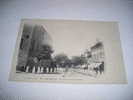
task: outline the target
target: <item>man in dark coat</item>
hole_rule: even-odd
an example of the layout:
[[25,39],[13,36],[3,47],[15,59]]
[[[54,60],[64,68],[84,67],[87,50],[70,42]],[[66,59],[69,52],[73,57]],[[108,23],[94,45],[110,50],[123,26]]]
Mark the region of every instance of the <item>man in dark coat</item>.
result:
[[104,62],[101,62],[100,66],[99,67],[100,74],[102,74],[103,71],[104,73]]

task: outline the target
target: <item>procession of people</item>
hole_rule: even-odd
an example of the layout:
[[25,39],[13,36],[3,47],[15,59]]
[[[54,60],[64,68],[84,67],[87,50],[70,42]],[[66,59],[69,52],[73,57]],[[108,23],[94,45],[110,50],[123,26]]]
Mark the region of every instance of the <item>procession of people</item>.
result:
[[36,57],[32,58],[29,58],[25,66],[24,67],[23,71],[29,73],[53,73],[57,72],[57,67],[55,62],[50,59],[45,60],[47,59],[42,59],[40,60]]

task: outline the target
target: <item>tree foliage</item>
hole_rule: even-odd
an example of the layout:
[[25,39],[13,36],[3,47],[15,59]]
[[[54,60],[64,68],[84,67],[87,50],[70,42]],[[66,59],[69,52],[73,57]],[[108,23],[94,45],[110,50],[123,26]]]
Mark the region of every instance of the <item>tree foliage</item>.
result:
[[71,61],[73,64],[73,65],[77,66],[78,65],[82,65],[87,63],[87,61],[85,57],[79,56],[73,56],[71,60]]
[[47,45],[43,45],[38,52],[37,56],[39,60],[42,59],[51,59],[51,55],[53,52],[52,48],[50,47],[52,46]]
[[70,65],[71,61],[68,57],[67,55],[62,53],[63,54],[59,54],[54,57],[54,60],[56,63],[57,64],[61,67],[65,67],[66,65]]

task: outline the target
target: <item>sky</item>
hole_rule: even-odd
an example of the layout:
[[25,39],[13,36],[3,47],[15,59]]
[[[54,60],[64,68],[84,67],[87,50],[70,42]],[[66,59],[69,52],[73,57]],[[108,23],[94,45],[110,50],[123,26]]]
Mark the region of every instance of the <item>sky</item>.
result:
[[[53,55],[59,54],[60,53],[64,53],[68,55],[68,57],[70,57],[80,55],[86,51],[86,49],[88,49],[95,44],[97,40],[103,41],[103,42],[111,38],[109,37],[112,36],[112,33],[115,33],[116,29],[114,32],[114,25],[111,21],[110,23],[104,22],[90,21],[86,21],[68,20],[38,20],[34,22],[37,24],[37,23],[43,25],[43,26],[49,35],[51,39],[49,39],[54,51]],[[105,38],[106,36],[106,40]]]

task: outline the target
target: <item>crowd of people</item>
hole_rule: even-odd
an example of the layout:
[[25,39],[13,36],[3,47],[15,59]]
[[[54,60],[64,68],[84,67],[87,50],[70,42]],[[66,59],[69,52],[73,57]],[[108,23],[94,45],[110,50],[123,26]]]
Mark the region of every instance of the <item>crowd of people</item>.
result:
[[53,60],[49,59],[45,60],[47,59],[42,59],[40,60],[36,57],[32,58],[29,58],[27,61],[26,65],[21,67],[21,71],[31,73],[53,73],[57,71],[56,61],[55,63]]
[[[56,62],[51,59],[42,59],[40,60],[36,57],[30,57],[32,58],[28,58],[26,65],[21,67],[21,72],[32,73],[43,73],[43,74],[47,73],[45,74],[50,73],[57,73],[58,71],[57,72],[57,67],[60,68],[58,67],[62,68],[66,69],[65,70],[65,72],[69,70],[67,69],[71,66],[69,64],[69,67],[65,67],[64,63],[62,66],[62,67],[61,66],[61,65],[59,66]],[[96,76],[99,72],[101,75],[104,71],[104,62],[99,63],[91,64],[90,65],[82,67],[85,73],[85,70],[93,70],[96,74]],[[77,67],[71,67],[75,69]]]
[[102,62],[97,66],[92,69],[97,73],[95,74],[98,74],[98,71],[101,75],[104,71],[104,62]]

